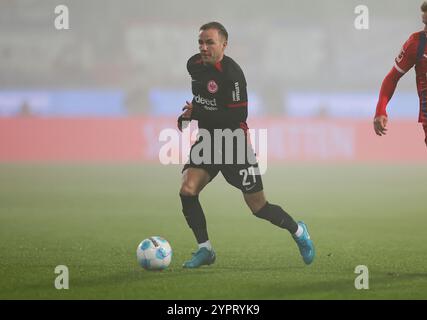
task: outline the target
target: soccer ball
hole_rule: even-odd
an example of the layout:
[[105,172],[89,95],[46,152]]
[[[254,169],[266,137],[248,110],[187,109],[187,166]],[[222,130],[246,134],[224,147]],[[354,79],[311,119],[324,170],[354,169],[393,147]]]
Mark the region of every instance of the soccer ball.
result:
[[136,253],[138,262],[144,269],[149,270],[162,270],[166,268],[170,265],[172,256],[172,249],[168,241],[161,237],[157,236],[153,236],[143,240],[138,246]]

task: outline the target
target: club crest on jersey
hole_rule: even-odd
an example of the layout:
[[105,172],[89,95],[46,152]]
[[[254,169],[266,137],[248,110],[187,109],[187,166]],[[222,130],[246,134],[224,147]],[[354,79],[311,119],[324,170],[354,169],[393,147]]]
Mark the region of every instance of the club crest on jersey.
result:
[[217,92],[218,91],[218,87],[217,83],[213,80],[210,80],[207,85],[207,87],[208,91],[212,94]]

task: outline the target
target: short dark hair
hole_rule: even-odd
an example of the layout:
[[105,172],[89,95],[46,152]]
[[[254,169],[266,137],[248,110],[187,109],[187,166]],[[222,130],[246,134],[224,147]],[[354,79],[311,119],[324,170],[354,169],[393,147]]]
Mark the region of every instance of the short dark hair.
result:
[[424,1],[421,6],[421,11],[423,12],[427,12],[427,1]]
[[217,22],[210,22],[201,26],[199,30],[202,31],[203,29],[203,31],[211,29],[216,29],[220,35],[224,37],[227,42],[228,40],[228,33],[224,26],[221,23]]

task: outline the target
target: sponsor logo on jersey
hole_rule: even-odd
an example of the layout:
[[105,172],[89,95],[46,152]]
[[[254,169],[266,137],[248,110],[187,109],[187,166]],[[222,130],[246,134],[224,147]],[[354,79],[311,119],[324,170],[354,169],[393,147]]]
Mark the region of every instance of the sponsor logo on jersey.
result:
[[216,107],[212,107],[204,105],[201,106],[206,110],[211,111],[216,111],[219,109]]
[[198,95],[194,98],[196,103],[200,104],[203,108],[207,110],[212,111],[218,110],[216,101],[215,97],[214,99],[209,99],[202,97],[199,95]]
[[396,62],[399,63],[401,62],[405,54],[405,50],[402,48],[399,54],[396,58]]
[[239,101],[240,101],[240,90],[239,83],[237,82],[235,82],[234,86],[234,90],[232,92],[232,98],[234,102]]
[[212,94],[217,92],[218,91],[218,87],[217,83],[213,80],[210,80],[207,85],[207,87],[208,91]]

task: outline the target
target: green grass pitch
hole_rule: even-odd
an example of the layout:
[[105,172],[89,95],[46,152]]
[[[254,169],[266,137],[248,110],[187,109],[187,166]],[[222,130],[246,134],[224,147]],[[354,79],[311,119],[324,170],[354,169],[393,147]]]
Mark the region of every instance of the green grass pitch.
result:
[[[217,254],[216,264],[195,270],[182,269],[181,265],[196,247],[192,234],[183,217],[178,195],[181,167],[148,165],[2,165],[0,170],[0,299],[427,299],[427,165],[295,165],[271,166],[264,177],[265,192],[269,201],[280,205],[298,220],[306,221],[317,250],[317,257],[312,265],[305,266],[292,239],[287,232],[253,216],[247,208],[239,191],[228,185],[220,174],[206,189],[200,197],[208,222],[210,237]],[[147,272],[136,264],[136,248],[141,239],[158,234],[169,240],[174,251],[171,267],[161,272]],[[53,271],[58,264],[69,267],[69,290],[57,290],[54,286],[56,275]],[[355,267],[366,264],[369,271],[369,290],[356,290],[354,284],[356,278]]]

